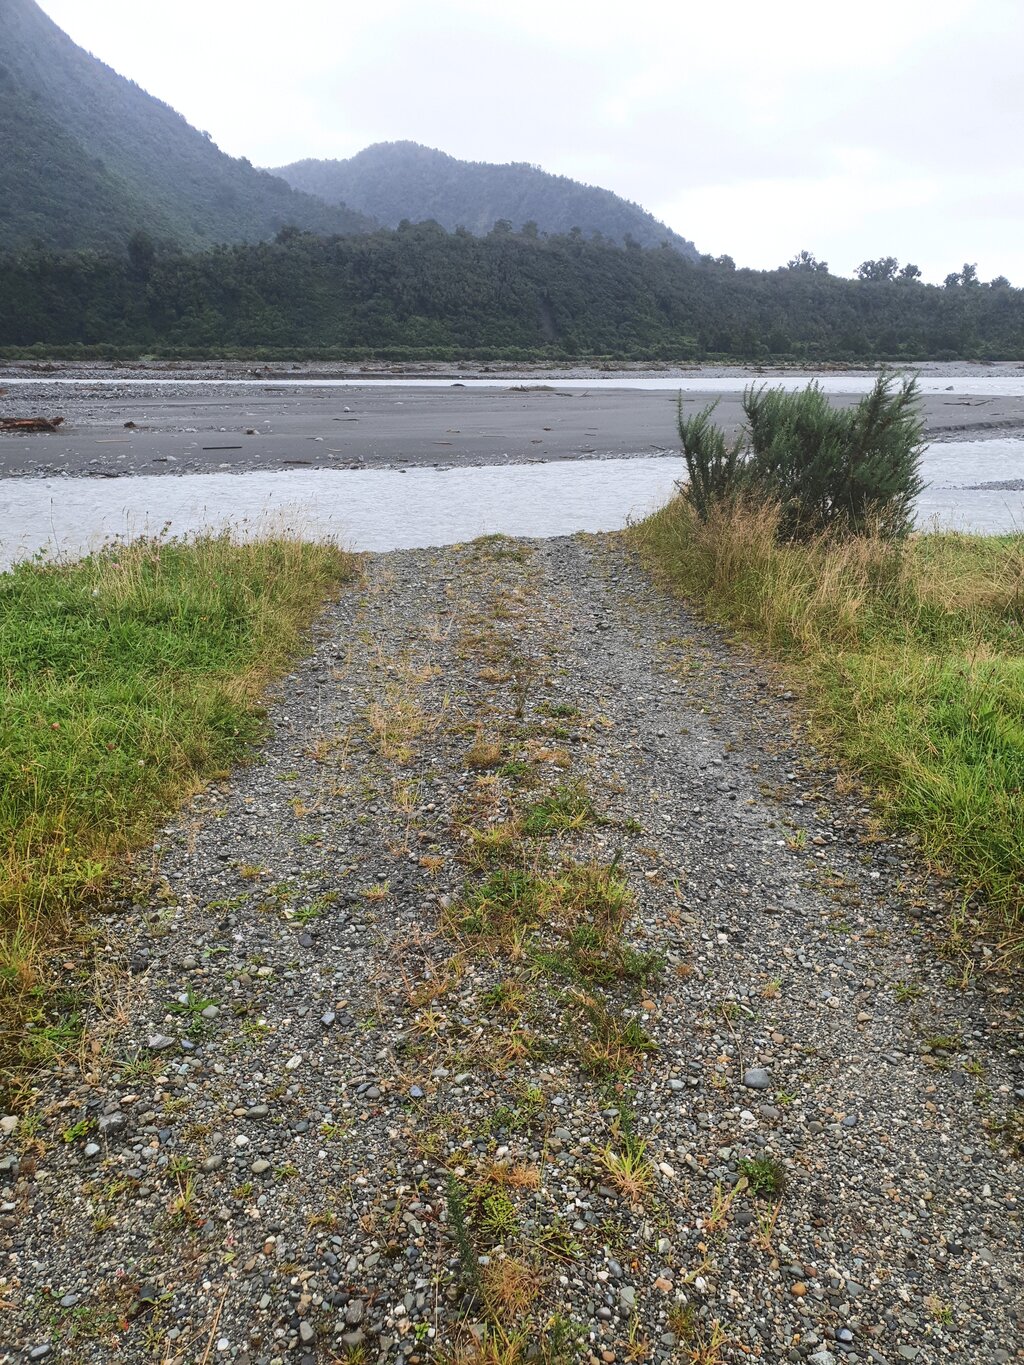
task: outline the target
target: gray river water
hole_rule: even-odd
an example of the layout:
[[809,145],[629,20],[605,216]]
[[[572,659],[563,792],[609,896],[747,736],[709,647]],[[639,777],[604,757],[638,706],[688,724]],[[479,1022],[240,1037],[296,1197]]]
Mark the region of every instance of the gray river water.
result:
[[[685,467],[677,458],[634,458],[465,468],[358,471],[313,470],[99,479],[16,479],[0,483],[0,569],[42,551],[52,556],[74,558],[111,539],[168,533],[181,535],[230,527],[243,536],[290,529],[311,538],[330,538],[351,549],[376,551],[457,543],[494,532],[537,537],[619,529],[663,504],[672,495]],[[918,502],[919,525],[988,533],[1024,531],[1024,491],[967,487],[992,481],[1024,481],[1024,440],[1002,439],[930,445],[922,471],[930,485]]]

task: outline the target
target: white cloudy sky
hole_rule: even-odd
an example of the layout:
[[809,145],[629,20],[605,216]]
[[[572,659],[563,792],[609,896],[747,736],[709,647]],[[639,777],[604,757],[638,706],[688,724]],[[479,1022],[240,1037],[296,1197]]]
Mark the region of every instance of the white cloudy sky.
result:
[[891,254],[920,264],[927,278],[938,279],[970,259],[984,280],[1001,272],[1024,284],[1024,78],[1024,3],[1020,0],[733,0],[654,0],[626,5],[595,0],[516,0],[504,6],[469,0],[289,0],[177,0],[171,5],[140,4],[137,0],[41,0],[42,6],[77,42],[175,107],[227,151],[269,166],[308,156],[344,157],[375,141],[409,138],[473,160],[525,161],[612,189],[643,204],[706,251],[732,254],[740,264],[774,267],[805,246],[846,274],[865,258]]

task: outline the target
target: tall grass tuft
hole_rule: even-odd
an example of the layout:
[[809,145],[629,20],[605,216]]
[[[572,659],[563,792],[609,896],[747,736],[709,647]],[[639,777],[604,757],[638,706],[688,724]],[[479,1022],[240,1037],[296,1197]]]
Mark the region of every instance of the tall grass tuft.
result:
[[5,698],[0,719],[0,1026],[9,1036],[41,1002],[40,965],[135,847],[150,837],[158,821],[212,777],[225,773],[261,734],[263,688],[295,655],[310,623],[331,591],[354,572],[354,560],[333,547],[282,539],[237,544],[225,535],[190,542],[144,541],[110,548],[69,566],[30,561],[0,576],[0,676]]
[[682,494],[631,532],[648,564],[713,620],[730,626],[794,664],[803,677],[816,718],[825,736],[874,788],[889,817],[919,834],[925,852],[940,868],[957,873],[968,889],[986,895],[1008,945],[1024,951],[1024,536],[974,537],[950,533],[916,536],[899,543],[877,533],[851,538],[829,532],[800,543],[779,538],[782,512],[778,504],[719,503],[703,518]]

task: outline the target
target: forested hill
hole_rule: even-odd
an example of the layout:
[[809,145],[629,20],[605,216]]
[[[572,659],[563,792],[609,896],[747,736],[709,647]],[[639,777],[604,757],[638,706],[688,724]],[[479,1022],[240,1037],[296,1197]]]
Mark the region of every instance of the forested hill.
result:
[[531,222],[542,233],[568,234],[575,226],[587,236],[597,233],[620,245],[629,237],[642,246],[655,246],[665,242],[690,259],[698,257],[694,244],[675,233],[642,208],[604,189],[585,185],[526,164],[494,164],[459,160],[445,153],[407,141],[372,145],[348,160],[303,160],[275,172],[295,187],[331,202],[343,202],[392,228],[406,220],[417,222],[433,220],[450,231],[460,227],[482,236],[503,220],[516,230]]
[[276,242],[223,248],[191,256],[169,253],[102,256],[34,250],[0,258],[0,349],[29,348],[72,356],[91,346],[116,354],[300,356],[309,355],[510,359],[546,357],[809,359],[1011,358],[1024,353],[1024,292],[999,281],[983,285],[967,272],[945,288],[904,280],[847,280],[817,269],[736,270],[723,263],[693,263],[668,248],[621,248],[572,236],[533,237],[500,231],[482,239],[425,224],[332,240],[288,231]]
[[0,251],[36,241],[58,248],[109,248],[123,246],[136,231],[192,249],[219,242],[263,240],[291,222],[307,229],[335,233],[366,230],[371,225],[360,215],[296,191],[281,180],[225,154],[179,114],[75,45],[32,0],[0,0]]

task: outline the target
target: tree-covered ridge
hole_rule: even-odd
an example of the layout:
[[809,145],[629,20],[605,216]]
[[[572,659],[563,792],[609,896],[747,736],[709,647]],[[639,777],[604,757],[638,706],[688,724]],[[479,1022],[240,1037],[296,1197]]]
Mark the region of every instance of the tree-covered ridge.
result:
[[348,160],[302,160],[276,172],[292,185],[332,203],[343,202],[391,228],[404,221],[435,221],[450,231],[462,226],[478,236],[488,233],[498,221],[518,230],[531,223],[542,233],[564,234],[577,226],[588,236],[599,234],[620,245],[630,238],[641,246],[655,246],[665,242],[692,259],[698,255],[693,243],[679,236],[643,208],[603,189],[583,184],[524,163],[496,164],[459,160],[443,152],[408,141],[373,144]]
[[0,0],[0,249],[11,249],[36,241],[55,247],[121,248],[140,229],[157,238],[192,250],[221,241],[255,241],[270,237],[288,223],[328,233],[359,231],[372,226],[360,215],[296,191],[280,179],[220,151],[206,135],[190,126],[180,114],[75,45],[31,0]]
[[712,262],[692,263],[669,248],[620,248],[574,234],[541,238],[499,230],[484,238],[424,224],[366,235],[325,239],[290,230],[274,242],[218,248],[195,256],[155,251],[145,237],[134,241],[129,255],[32,251],[0,258],[0,347],[99,347],[121,352],[177,354],[260,353],[504,358],[596,356],[651,358],[822,359],[1012,357],[1024,353],[1024,291],[1002,284],[938,287],[915,282],[841,279],[824,271],[793,268],[758,273]]

